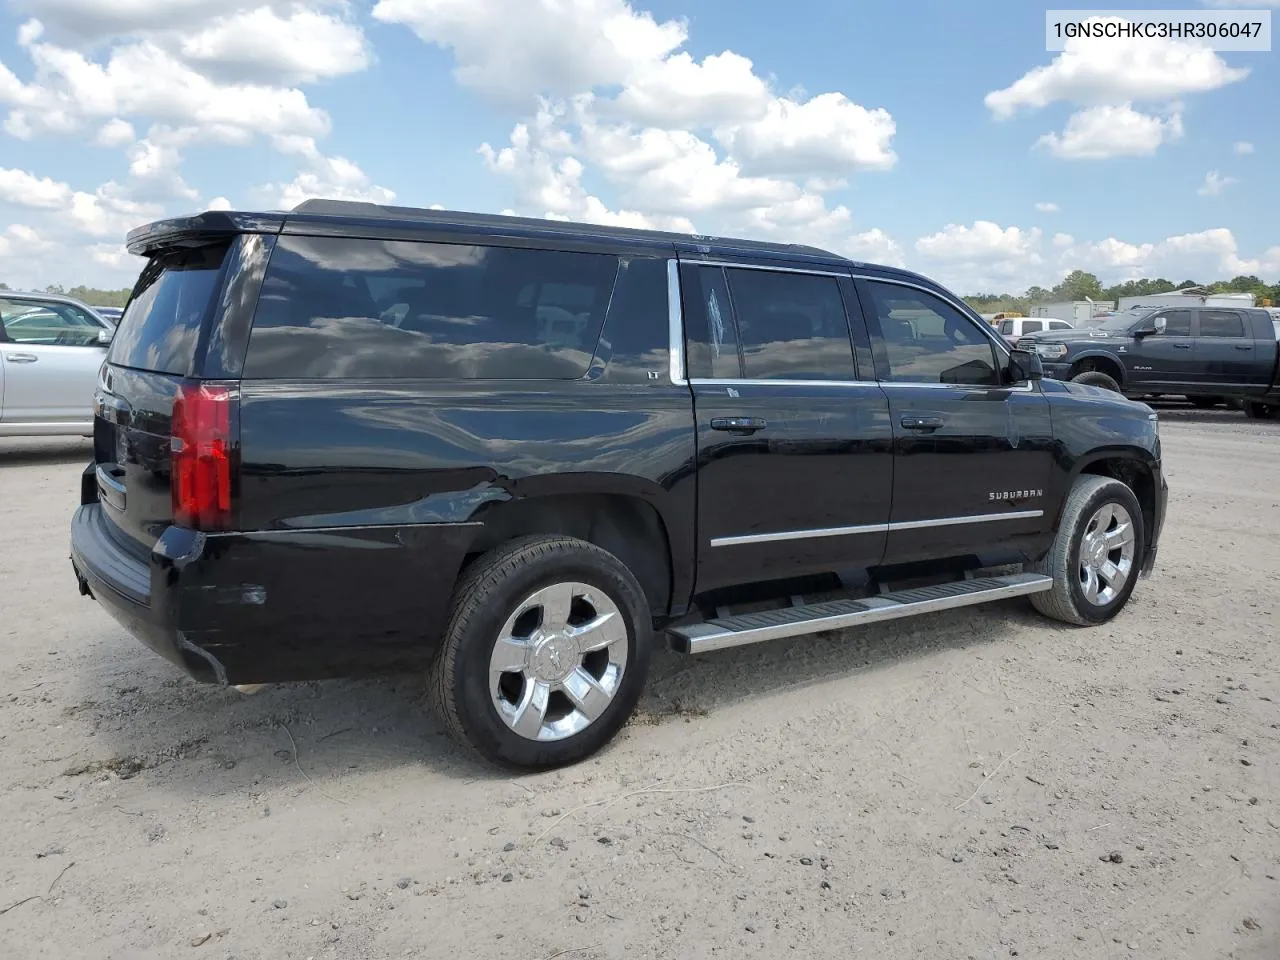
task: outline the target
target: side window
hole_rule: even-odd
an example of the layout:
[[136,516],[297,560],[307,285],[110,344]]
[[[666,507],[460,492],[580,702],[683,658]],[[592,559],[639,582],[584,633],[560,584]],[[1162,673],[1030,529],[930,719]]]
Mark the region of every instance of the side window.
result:
[[688,265],[680,267],[688,353],[688,375],[692,378],[716,379],[739,378],[741,374],[737,335],[725,273],[721,267],[702,267]]
[[1010,320],[1004,320],[999,322],[997,329],[1002,336],[1012,336],[1014,333],[1014,321]]
[[937,296],[910,287],[875,281],[866,282],[885,343],[889,381],[978,385],[998,385],[1000,381],[993,345],[971,319]]
[[1191,336],[1191,310],[1170,310],[1158,315],[1158,317],[1164,317],[1166,321],[1164,336]]
[[1200,314],[1200,336],[1208,338],[1244,338],[1246,334],[1243,320],[1240,314],[1231,311],[1209,310],[1202,310]]
[[618,277],[608,309],[593,366],[603,368],[605,378],[612,383],[666,383],[670,367],[669,321],[666,258],[624,258],[619,263]]
[[577,379],[585,374],[594,354],[619,265],[614,255],[456,244],[283,236],[277,243],[265,275],[245,361],[244,378],[351,379],[412,378],[441,379]]
[[784,380],[856,380],[852,341],[837,278],[805,274],[726,268],[742,351],[744,376],[749,379]]
[[1043,321],[1037,320],[1027,320],[1023,322],[1023,329],[1022,331],[1024,334],[1029,333],[1040,332],[1045,329]]
[[84,311],[70,304],[2,299],[0,303],[0,322],[8,339],[15,343],[36,345],[85,346],[97,343],[101,326]]
[[1071,325],[1065,321],[1057,320],[1052,320],[1049,324],[1049,329],[1052,330],[1071,329]]

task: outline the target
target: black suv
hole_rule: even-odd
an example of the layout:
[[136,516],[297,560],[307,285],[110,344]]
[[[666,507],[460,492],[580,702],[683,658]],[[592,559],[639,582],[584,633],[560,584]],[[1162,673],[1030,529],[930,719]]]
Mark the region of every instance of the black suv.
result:
[[489,759],[530,768],[574,762],[604,745],[628,719],[641,693],[656,636],[688,655],[1027,594],[1045,614],[1081,626],[1113,618],[1154,564],[1166,500],[1156,416],[1147,406],[1092,387],[1041,379],[1039,358],[1009,347],[959,299],[918,274],[855,262],[814,248],[490,216],[314,200],[284,214],[216,212],[148,225],[129,234],[128,249],[148,258],[101,373],[95,408],[94,462],[87,467],[70,537],[77,582],[142,641],[199,680],[234,686],[428,668],[447,726]]

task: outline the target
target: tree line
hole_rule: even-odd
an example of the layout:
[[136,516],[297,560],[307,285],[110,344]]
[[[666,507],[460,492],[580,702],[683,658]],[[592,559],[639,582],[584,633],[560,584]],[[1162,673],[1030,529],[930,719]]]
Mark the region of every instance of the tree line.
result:
[[1031,306],[1043,303],[1086,300],[1117,301],[1123,297],[1155,295],[1191,287],[1200,287],[1212,293],[1254,293],[1258,305],[1269,299],[1272,305],[1280,305],[1280,283],[1267,285],[1257,277],[1241,275],[1229,280],[1202,284],[1190,279],[1177,283],[1164,278],[1131,280],[1105,287],[1094,274],[1075,269],[1051,289],[1033,286],[1021,294],[1003,293],[985,293],[965,297],[966,302],[976,310],[986,313],[1009,312],[1028,313]]
[[[71,297],[91,306],[124,307],[131,291],[129,287],[116,290],[109,290],[83,286],[76,286],[68,289],[59,284],[52,284],[37,292],[51,293]],[[0,291],[12,289],[5,283],[0,281]]]

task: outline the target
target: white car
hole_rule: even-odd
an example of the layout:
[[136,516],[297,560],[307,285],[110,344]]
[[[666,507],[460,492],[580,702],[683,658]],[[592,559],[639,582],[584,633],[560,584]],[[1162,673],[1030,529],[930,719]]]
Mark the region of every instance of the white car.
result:
[[20,293],[0,290],[0,437],[25,436],[93,436],[93,400],[99,372],[115,328],[87,306],[73,299],[52,294]]
[[1019,338],[1027,334],[1053,330],[1072,329],[1072,324],[1064,320],[1049,318],[1008,318],[998,321],[995,325],[995,329],[1011,346],[1015,344]]

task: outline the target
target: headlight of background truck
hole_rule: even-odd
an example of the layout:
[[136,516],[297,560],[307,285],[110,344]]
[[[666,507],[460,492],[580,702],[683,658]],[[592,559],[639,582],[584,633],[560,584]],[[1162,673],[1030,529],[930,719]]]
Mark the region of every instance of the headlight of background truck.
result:
[[1053,343],[1042,343],[1035,346],[1036,351],[1042,359],[1056,360],[1064,357],[1067,353],[1067,347],[1065,344]]

